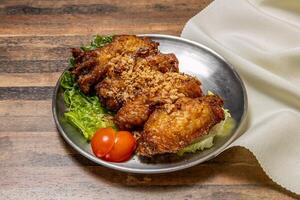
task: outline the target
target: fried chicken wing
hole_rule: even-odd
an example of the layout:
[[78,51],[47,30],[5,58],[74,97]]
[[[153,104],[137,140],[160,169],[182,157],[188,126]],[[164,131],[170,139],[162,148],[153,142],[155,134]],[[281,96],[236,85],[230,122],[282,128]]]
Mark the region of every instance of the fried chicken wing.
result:
[[[163,54],[159,53],[145,58],[141,57],[137,57],[133,60],[132,56],[124,56],[121,58],[116,57],[109,62],[107,76],[103,81],[98,83],[96,87],[96,91],[101,100],[102,103],[108,107],[108,109],[116,111],[121,108],[122,104],[129,100],[133,100],[136,96],[143,95],[149,95],[151,87],[152,89],[151,93],[155,94],[153,90],[158,85],[163,85],[164,79],[170,79],[170,76],[179,76],[174,82],[188,75],[178,74],[178,59],[172,54]],[[192,91],[190,86],[186,92],[187,93],[201,93],[200,88],[200,82],[193,78],[193,83],[197,85]],[[177,88],[183,92],[184,88]],[[182,84],[177,81],[178,86]],[[164,77],[164,74],[170,73]]]
[[183,97],[177,100],[175,104],[171,105],[172,109],[168,111],[166,108],[157,109],[151,114],[144,126],[144,129],[138,142],[137,153],[142,156],[150,157],[157,154],[174,153],[187,146],[200,137],[208,133],[211,128],[222,120],[224,119],[224,112],[222,109],[223,101],[219,96],[212,95],[192,99],[194,98]]
[[[142,96],[138,96],[129,101],[125,103],[117,113],[115,117],[115,123],[122,129],[129,130],[138,127],[142,127],[152,112],[153,109],[158,106],[162,106],[165,104],[169,104],[175,102],[179,98],[184,96],[193,98],[202,96],[202,92],[200,88],[200,82],[194,78],[183,74],[175,73],[171,73],[167,74],[161,74],[161,82],[158,75],[151,77],[152,81],[157,81],[156,83],[146,82],[143,85],[142,83],[140,88]],[[120,89],[118,94],[122,94],[122,92],[126,92],[126,88]]]
[[146,96],[139,96],[134,99],[127,102],[121,107],[114,118],[114,120],[117,126],[122,130],[132,130],[133,128],[138,129],[142,128],[144,124],[153,110],[153,107]]
[[105,78],[109,61],[113,58],[119,57],[120,59],[124,55],[136,54],[138,52],[142,51],[147,51],[149,55],[158,53],[157,52],[158,43],[152,41],[148,38],[144,37],[139,37],[132,35],[122,35],[118,36],[114,36],[113,41],[109,44],[101,48],[86,52],[79,49],[72,49],[72,54],[75,60],[75,66],[72,72],[78,80],[79,87],[83,93],[88,94],[95,84]]
[[125,100],[116,94],[121,94],[125,89],[126,87],[125,82],[121,79],[113,78],[115,79],[109,79],[107,78],[102,81],[103,82],[98,83],[96,87],[96,91],[101,102],[108,110],[115,111],[115,112],[119,110],[124,102],[124,101]]
[[156,53],[158,54],[153,54],[146,57],[136,57],[136,67],[138,68],[142,66],[142,67],[146,65],[152,69],[163,73],[170,72],[179,72],[178,63],[178,61],[175,55],[174,54],[170,54]]

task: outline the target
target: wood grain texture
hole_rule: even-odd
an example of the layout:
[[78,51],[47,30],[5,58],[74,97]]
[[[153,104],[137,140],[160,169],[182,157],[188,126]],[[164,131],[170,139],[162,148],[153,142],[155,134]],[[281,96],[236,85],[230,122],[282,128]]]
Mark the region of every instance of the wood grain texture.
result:
[[69,1],[59,2],[50,0],[41,2],[30,1],[3,1],[0,11],[1,20],[0,23],[0,34],[5,35],[34,35],[38,34],[42,35],[81,34],[101,33],[105,34],[114,32],[115,33],[168,33],[179,34],[186,20],[206,6],[211,0],[174,1],[170,0],[158,1],[159,0],[151,1],[107,1]]
[[147,199],[252,199],[298,199],[299,197],[282,189],[274,183],[266,176],[253,155],[244,148],[233,148],[224,152],[216,158],[192,168],[168,174],[142,175],[124,173],[101,167],[81,156],[65,143],[56,130],[51,111],[51,100],[55,84],[62,71],[68,66],[69,49],[86,44],[94,34],[116,34],[161,33],[175,35],[179,35],[186,21],[209,4],[212,0],[198,0],[184,1],[160,0],[150,1],[90,0],[86,1],[74,0],[55,1],[49,0],[38,1],[2,0],[0,4],[0,199],[8,200],[13,199],[21,200],[28,199],[122,199],[126,200]]
[[51,99],[53,95],[53,93],[54,87],[0,87],[0,100],[12,100],[16,99],[33,100],[40,100]]

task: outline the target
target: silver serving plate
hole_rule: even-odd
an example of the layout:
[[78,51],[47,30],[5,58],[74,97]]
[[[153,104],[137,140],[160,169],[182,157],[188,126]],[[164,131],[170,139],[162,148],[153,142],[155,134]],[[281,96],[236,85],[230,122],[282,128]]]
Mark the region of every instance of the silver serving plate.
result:
[[202,88],[205,92],[210,91],[221,96],[225,102],[225,108],[229,109],[236,122],[236,127],[233,129],[231,134],[226,137],[218,138],[214,141],[214,145],[212,148],[196,153],[183,156],[182,159],[165,162],[146,162],[141,160],[136,156],[126,162],[120,163],[116,163],[104,161],[93,155],[90,145],[78,130],[68,123],[64,117],[64,113],[66,109],[63,98],[63,90],[60,86],[61,76],[57,83],[54,92],[52,107],[55,122],[59,131],[68,144],[69,144],[82,155],[98,164],[114,169],[127,172],[148,174],[157,173],[163,173],[175,171],[191,167],[198,164],[213,158],[222,152],[237,136],[245,117],[247,110],[247,97],[244,85],[240,77],[231,65],[223,58],[214,51],[203,45],[178,37],[166,35],[152,34],[142,35],[147,36],[160,43],[159,49],[164,53],[174,53],[177,57],[179,61],[179,67],[181,72],[195,76],[201,80],[202,84]]

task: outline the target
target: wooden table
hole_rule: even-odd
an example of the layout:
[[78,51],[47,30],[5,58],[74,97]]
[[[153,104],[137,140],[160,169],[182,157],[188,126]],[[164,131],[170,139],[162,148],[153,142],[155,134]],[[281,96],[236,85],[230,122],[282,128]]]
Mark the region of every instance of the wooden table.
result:
[[51,108],[51,100],[54,86],[63,69],[67,66],[67,59],[70,47],[75,47],[88,42],[93,34],[148,33],[159,33],[179,35],[186,21],[210,3],[210,0],[198,0],[188,1],[184,0],[140,1],[118,1],[106,0],[99,2],[95,0],[85,1],[73,0],[59,1],[55,2],[50,0],[38,1],[20,1],[2,0],[0,7],[0,200],[18,199],[22,200],[29,199],[125,199],[227,199],[293,199],[299,197],[280,188],[267,177],[253,156],[247,150],[240,148],[230,149],[214,159],[189,169],[174,173],[157,175],[139,175],[123,173],[98,166],[83,157],[77,153],[65,143],[56,130],[52,117]]

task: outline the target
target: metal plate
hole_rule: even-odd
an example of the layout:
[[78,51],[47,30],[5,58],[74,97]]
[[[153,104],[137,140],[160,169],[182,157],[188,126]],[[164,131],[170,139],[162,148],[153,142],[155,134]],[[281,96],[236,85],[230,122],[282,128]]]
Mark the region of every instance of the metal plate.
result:
[[236,126],[230,136],[219,139],[215,139],[213,147],[204,151],[188,155],[179,160],[160,163],[146,163],[135,156],[129,161],[121,163],[113,163],[104,161],[94,156],[91,150],[90,144],[86,141],[80,132],[66,121],[63,114],[66,110],[63,99],[63,91],[60,85],[61,77],[58,81],[54,93],[52,105],[54,119],[59,131],[65,140],[75,149],[81,154],[87,158],[97,163],[107,167],[122,171],[136,173],[162,173],[175,171],[187,168],[208,160],[214,157],[223,151],[236,137],[243,121],[247,110],[247,97],[244,85],[239,76],[232,66],[219,55],[215,52],[204,46],[188,40],[173,36],[153,34],[146,35],[147,36],[160,43],[159,49],[164,53],[175,53],[179,61],[179,67],[180,71],[195,76],[201,80],[202,84],[202,89],[206,92],[209,90],[216,94],[220,95],[225,100],[225,108],[229,109],[236,122]]

